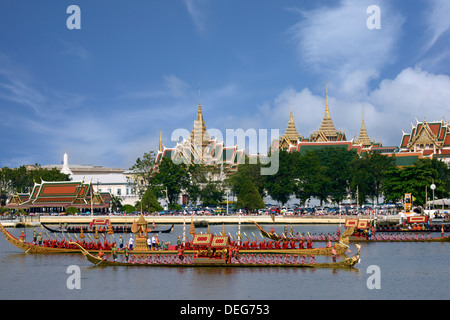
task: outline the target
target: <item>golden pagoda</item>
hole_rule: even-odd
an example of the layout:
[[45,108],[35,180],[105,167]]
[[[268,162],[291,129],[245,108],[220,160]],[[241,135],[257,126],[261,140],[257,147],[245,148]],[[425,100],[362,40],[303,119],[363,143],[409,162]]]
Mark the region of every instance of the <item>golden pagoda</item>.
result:
[[364,148],[370,147],[372,144],[369,137],[365,126],[364,114],[364,110],[363,108],[362,115],[362,123],[359,135],[356,141],[356,144],[360,144]]
[[326,85],[326,104],[325,113],[318,131],[312,134],[310,140],[312,142],[318,142],[341,141],[345,141],[346,139],[345,134],[341,132],[336,130],[331,117],[328,104],[328,96],[327,83]]
[[295,123],[293,119],[292,104],[292,99],[291,97],[290,116],[285,134],[280,138],[279,144],[279,148],[282,149],[288,149],[290,146],[297,145],[300,140],[301,142],[301,139],[296,128],[296,127]]
[[192,130],[190,139],[192,144],[196,147],[199,148],[203,149],[210,144],[210,137],[208,132],[206,128],[205,122],[203,118],[201,107],[200,92],[200,85],[199,87],[199,100],[198,111],[196,119],[194,122],[193,130]]

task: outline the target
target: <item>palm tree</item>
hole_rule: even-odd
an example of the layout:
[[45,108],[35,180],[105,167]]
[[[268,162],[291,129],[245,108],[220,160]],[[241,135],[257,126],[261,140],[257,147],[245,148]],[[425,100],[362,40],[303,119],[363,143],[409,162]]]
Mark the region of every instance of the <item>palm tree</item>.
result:
[[119,196],[111,195],[111,201],[112,211],[115,212],[116,212],[121,209],[123,205],[122,204],[122,200]]

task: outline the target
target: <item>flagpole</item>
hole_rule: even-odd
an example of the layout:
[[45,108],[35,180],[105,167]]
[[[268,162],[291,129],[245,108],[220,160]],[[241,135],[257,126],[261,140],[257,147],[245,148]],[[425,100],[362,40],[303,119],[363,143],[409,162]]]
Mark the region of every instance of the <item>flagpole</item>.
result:
[[238,246],[240,246],[241,234],[241,216],[239,213],[238,226]]
[[186,236],[185,229],[185,225],[186,227],[185,220],[185,216],[184,214],[183,225],[183,248],[185,245]]

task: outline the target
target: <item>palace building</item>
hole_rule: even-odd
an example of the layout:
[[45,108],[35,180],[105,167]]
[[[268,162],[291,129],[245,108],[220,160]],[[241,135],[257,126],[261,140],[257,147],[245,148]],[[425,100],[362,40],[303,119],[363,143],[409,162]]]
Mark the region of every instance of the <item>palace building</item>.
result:
[[407,133],[403,132],[399,148],[399,150],[394,156],[404,158],[404,162],[406,166],[409,162],[414,162],[418,159],[425,158],[436,158],[450,165],[450,127],[447,121],[442,120],[438,121],[429,122],[425,120],[421,122],[416,119],[416,125],[411,124],[411,132]]
[[326,98],[325,113],[319,129],[308,138],[299,135],[293,118],[292,109],[292,101],[290,115],[286,131],[279,139],[273,142],[272,148],[278,148],[290,152],[294,151],[301,152],[312,151],[330,147],[340,147],[345,148],[349,151],[353,149],[359,154],[366,152],[378,152],[387,156],[391,156],[395,157],[397,166],[404,166],[413,165],[418,159],[427,158],[436,158],[450,165],[450,126],[445,120],[430,122],[425,120],[421,122],[416,119],[416,125],[411,124],[411,133],[403,133],[399,146],[382,146],[381,142],[371,141],[365,125],[364,110],[362,112],[362,121],[360,131],[356,141],[352,140],[346,140],[345,133],[336,130],[331,117],[328,102],[328,97],[326,92]]
[[307,138],[299,135],[293,118],[292,105],[292,100],[291,103],[291,108],[287,128],[283,136],[272,143],[272,148],[278,148],[290,152],[295,151],[305,153],[303,152],[317,150],[329,147],[335,147],[344,148],[349,151],[353,149],[357,151],[358,154],[377,148],[381,147],[381,143],[376,143],[370,139],[365,126],[364,114],[363,112],[361,128],[359,135],[356,141],[352,140],[347,140],[344,132],[336,130],[332,119],[330,113],[328,102],[328,93],[326,88],[326,95],[325,112],[319,129]]
[[233,146],[225,146],[224,142],[210,136],[203,117],[202,108],[199,94],[199,102],[197,115],[189,138],[177,143],[174,147],[170,148],[165,147],[162,142],[162,134],[160,131],[160,139],[158,151],[156,158],[156,165],[154,170],[157,170],[158,166],[161,162],[163,158],[171,158],[175,163],[200,164],[211,166],[216,166],[223,165],[225,171],[230,173],[237,170],[237,165],[243,161],[245,154],[243,149],[239,149],[237,145]]
[[290,115],[288,123],[287,128],[284,135],[280,137],[279,144],[279,148],[282,149],[288,149],[292,146],[298,145],[300,142],[304,140],[303,136],[300,137],[296,128],[296,127],[295,123],[293,119],[292,106],[292,101],[291,99]]
[[41,181],[41,183],[35,183],[31,193],[17,194],[11,195],[6,208],[15,209],[22,209],[34,213],[42,212],[49,213],[56,212],[58,213],[63,212],[69,207],[73,207],[77,208],[82,212],[94,210],[94,212],[108,213],[112,196],[107,192],[96,192],[93,188],[92,183],[76,182],[72,181],[52,182]]
[[342,141],[346,141],[345,133],[336,130],[330,114],[328,103],[328,91],[326,86],[326,104],[325,113],[320,126],[318,130],[311,135],[309,140],[312,142],[325,142]]

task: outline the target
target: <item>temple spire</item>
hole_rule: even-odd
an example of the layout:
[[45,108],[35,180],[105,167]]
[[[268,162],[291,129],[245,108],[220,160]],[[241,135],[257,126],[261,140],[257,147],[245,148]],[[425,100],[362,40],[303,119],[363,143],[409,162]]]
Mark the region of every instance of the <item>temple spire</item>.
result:
[[325,115],[326,117],[330,117],[328,102],[328,96],[327,81],[326,82],[326,104]]
[[159,149],[158,148],[159,152],[163,152],[162,136],[162,133],[160,129],[160,134]]
[[290,101],[290,121],[294,122],[293,121],[293,117],[292,106],[292,96],[291,94]]
[[371,142],[368,135],[365,124],[364,115],[364,107],[362,107],[362,123],[360,131],[358,138],[356,142],[357,144],[361,144],[364,147],[369,147],[371,144]]
[[292,98],[291,96],[290,115],[287,128],[284,135],[281,137],[280,142],[280,148],[284,149],[288,148],[291,144],[295,144],[299,142],[300,141],[300,137],[297,131],[293,116]]
[[199,83],[199,101],[197,117],[197,121],[203,121],[203,117],[201,107],[201,98],[200,85],[200,81]]
[[207,146],[209,144],[209,140],[210,138],[206,128],[205,122],[203,118],[201,106],[200,81],[199,82],[199,102],[197,115],[196,119],[194,123],[193,129],[191,133],[191,142],[197,146],[202,146],[203,148]]
[[328,141],[336,141],[338,136],[338,134],[330,115],[328,101],[328,95],[327,82],[326,84],[326,104],[325,113],[318,131],[315,136],[314,140],[318,141],[317,140],[320,136]]

